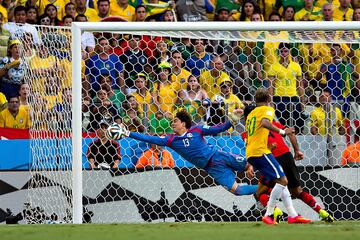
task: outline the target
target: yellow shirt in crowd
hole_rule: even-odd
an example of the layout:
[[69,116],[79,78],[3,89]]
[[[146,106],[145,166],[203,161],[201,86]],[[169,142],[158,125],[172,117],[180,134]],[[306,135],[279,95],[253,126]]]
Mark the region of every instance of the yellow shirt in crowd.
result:
[[15,117],[11,114],[7,108],[0,113],[0,127],[5,128],[24,129],[29,129],[31,126],[30,115],[28,111],[22,105],[21,107],[20,105],[18,114]]
[[0,12],[3,16],[3,23],[7,23],[8,21],[8,12],[6,8],[1,5],[0,6]]
[[[98,15],[97,11],[91,8],[86,8],[86,10],[84,14],[87,18],[88,22],[99,22],[101,19]],[[111,9],[113,8],[111,5]]]
[[110,16],[119,16],[129,21],[133,21],[135,16],[135,8],[128,4],[128,6],[124,9],[119,6],[116,0],[111,0],[110,6]]
[[[326,129],[328,129],[328,127],[326,121],[325,122],[326,117],[326,113],[322,106],[316,108],[310,113],[311,125],[312,126],[316,126],[318,129],[319,134],[324,135],[326,134]],[[335,120],[336,122],[336,129],[337,129],[342,125],[343,121],[343,117],[340,109],[339,108],[335,108],[335,112],[336,116]]]
[[352,21],[352,18],[354,10],[350,8],[349,7],[345,13],[339,8],[334,8],[333,15],[333,19],[339,21]]
[[269,77],[273,77],[275,78],[274,83],[274,96],[287,96],[289,97],[298,96],[297,91],[297,77],[301,77],[302,76],[302,72],[301,68],[299,64],[293,61],[290,61],[289,65],[286,67],[281,64],[278,62],[274,63],[270,68],[268,75]]
[[6,107],[7,101],[6,97],[1,91],[0,93],[0,112]]
[[317,7],[313,7],[310,11],[304,8],[297,12],[294,17],[295,21],[300,21],[308,19],[306,20],[308,21],[321,21],[323,16],[322,16],[321,12],[321,8]]
[[215,95],[220,93],[220,82],[222,82],[227,81],[232,82],[232,81],[228,74],[223,71],[220,72],[220,76],[218,77],[213,77],[211,73],[211,70],[204,70],[206,71],[202,71],[200,75],[199,80],[201,86],[207,93],[210,99]]
[[190,72],[185,69],[181,68],[181,69],[180,73],[176,75],[174,72],[171,76],[171,81],[174,83],[179,84],[181,89],[187,89],[188,79],[191,74]]

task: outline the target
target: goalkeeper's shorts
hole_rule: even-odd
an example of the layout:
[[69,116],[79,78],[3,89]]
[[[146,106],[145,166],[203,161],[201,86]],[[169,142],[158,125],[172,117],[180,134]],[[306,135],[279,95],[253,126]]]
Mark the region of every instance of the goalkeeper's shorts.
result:
[[220,185],[229,190],[231,189],[234,183],[236,175],[236,170],[241,172],[245,170],[246,162],[245,157],[227,152],[217,151],[210,160],[204,170],[207,171],[210,176],[214,178],[215,182]]

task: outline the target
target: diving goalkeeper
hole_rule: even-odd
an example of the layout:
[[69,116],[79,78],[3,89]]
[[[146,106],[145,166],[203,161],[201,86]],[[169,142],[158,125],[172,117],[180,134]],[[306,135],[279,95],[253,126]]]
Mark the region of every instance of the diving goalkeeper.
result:
[[197,167],[205,170],[210,176],[214,178],[215,182],[223,187],[235,195],[250,195],[255,193],[258,185],[239,185],[235,179],[236,176],[235,171],[246,171],[252,178],[253,174],[253,167],[247,163],[245,157],[222,151],[215,146],[210,145],[204,140],[204,136],[210,135],[214,135],[227,130],[232,127],[232,123],[229,120],[222,124],[214,126],[200,125],[192,126],[192,120],[190,114],[185,110],[179,110],[176,114],[171,124],[174,134],[159,137],[157,136],[152,136],[129,131],[122,125],[123,135],[134,139],[158,145],[170,147],[186,160],[188,161]]

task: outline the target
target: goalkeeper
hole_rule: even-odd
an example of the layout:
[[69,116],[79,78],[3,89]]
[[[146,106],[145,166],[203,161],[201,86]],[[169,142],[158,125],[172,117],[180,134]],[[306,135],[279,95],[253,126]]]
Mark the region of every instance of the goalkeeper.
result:
[[[247,171],[247,172],[251,178],[253,175],[253,167],[247,163],[245,158],[241,156],[222,151],[215,146],[210,145],[204,140],[204,136],[210,135],[214,135],[227,130],[232,127],[232,123],[229,120],[222,124],[214,126],[200,125],[192,126],[192,120],[190,115],[186,110],[182,109],[177,112],[171,124],[174,134],[159,137],[157,136],[152,136],[129,131],[122,125],[123,135],[134,139],[162,146],[167,146],[171,148],[188,161],[197,167],[205,170],[210,176],[214,178],[215,182],[228,190],[235,195],[250,195],[255,193],[258,185],[239,185],[235,179],[236,176],[235,171]],[[230,119],[233,115],[229,115]]]
[[[303,159],[304,154],[300,150],[296,138],[295,134],[289,135],[289,139],[294,150],[294,157],[291,153],[289,148],[280,134],[272,131],[270,131],[268,139],[268,146],[276,160],[281,165],[288,180],[288,187],[291,194],[293,198],[297,198],[301,200],[319,214],[321,219],[326,222],[334,222],[334,217],[325,210],[321,208],[312,195],[302,189],[300,179],[300,175],[294,160],[299,160]],[[266,207],[269,200],[268,192],[273,188],[275,183],[267,181],[264,177],[260,176],[259,181],[259,187],[256,193],[256,198],[258,198],[262,205]],[[245,121],[250,112],[255,109],[255,105],[251,104],[244,109],[244,117]],[[275,122],[271,123],[280,129],[286,129],[283,125],[278,122],[273,121]],[[246,141],[246,131],[241,135],[245,143]]]

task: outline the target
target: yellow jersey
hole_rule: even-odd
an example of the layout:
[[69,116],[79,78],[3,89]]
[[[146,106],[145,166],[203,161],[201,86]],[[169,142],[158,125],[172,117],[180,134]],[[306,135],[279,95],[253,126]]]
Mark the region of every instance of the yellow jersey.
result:
[[147,104],[148,108],[147,110],[148,112],[147,116],[149,116],[152,114],[157,112],[157,109],[155,105],[153,104],[152,103],[152,97],[150,91],[147,91],[145,95],[146,96],[143,96],[136,92],[131,93],[132,96],[134,96],[139,105],[139,111],[142,115],[144,112],[144,104]]
[[102,19],[98,16],[98,13],[92,8],[86,8],[86,10],[84,14],[87,18],[88,22],[98,22]]
[[[323,108],[321,106],[316,108],[310,113],[310,117],[311,123],[310,121],[311,126],[316,126],[318,129],[318,133],[321,135],[325,135],[326,133],[326,129],[330,128],[326,125],[328,125],[326,122],[326,113]],[[342,125],[343,121],[343,117],[340,109],[336,107],[335,110],[336,117],[335,119],[336,123],[336,127],[337,129]]]
[[269,15],[274,11],[276,3],[276,0],[268,0],[264,1],[260,1],[260,7],[265,14],[264,15],[265,20],[268,20],[269,19]]
[[[322,16],[321,12],[321,8],[317,7],[313,7],[310,11],[304,8],[297,12],[296,13],[294,17],[295,21],[322,21],[323,16]],[[305,20],[306,19],[308,20]]]
[[125,9],[121,8],[116,1],[111,1],[110,10],[110,16],[118,16],[123,18],[129,21],[129,22],[134,20],[135,14],[135,8],[133,7],[129,4],[128,5]]
[[69,59],[68,58],[58,59],[58,73],[60,77],[60,83],[62,88],[71,88],[72,86],[72,74],[71,76],[72,69],[72,65]]
[[[50,55],[46,58],[42,58],[37,55],[32,58],[32,59],[29,64],[30,66],[30,70],[33,71],[41,69],[48,69],[55,70],[57,65],[57,58],[54,56]],[[36,92],[40,92],[40,93],[45,91],[45,85],[49,76],[45,73],[40,73],[33,76],[35,76],[33,80],[37,83],[33,85],[32,91]]]
[[0,6],[0,13],[2,13],[3,17],[3,23],[7,23],[8,21],[8,13],[6,8],[1,5]]
[[155,83],[154,86],[154,90],[157,91],[158,97],[159,95],[158,101],[159,99],[159,106],[158,106],[163,112],[167,112],[172,113],[174,110],[177,99],[179,89],[177,84],[176,83],[166,84],[162,84],[158,87],[159,83]]
[[[314,6],[321,8],[322,8],[323,5],[327,3],[331,3],[328,0],[316,0],[318,1],[314,1]],[[333,6],[333,9],[340,7],[340,3],[339,0],[334,0],[331,2],[332,8]]]
[[289,65],[286,67],[281,64],[277,62],[272,65],[271,66],[269,72],[268,70],[268,75],[269,77],[273,77],[275,78],[274,83],[274,96],[287,96],[289,97],[298,96],[297,91],[297,77],[301,77],[302,75],[302,71],[300,66],[297,62],[290,61]]
[[187,87],[188,81],[187,81],[189,77],[191,74],[190,72],[182,68],[181,69],[180,73],[176,75],[174,72],[171,76],[171,81],[175,83],[179,84],[181,89],[186,89]]
[[0,93],[0,112],[6,108],[7,102],[6,96],[1,92]]
[[247,141],[246,148],[246,158],[263,156],[261,155],[272,153],[268,148],[268,140],[269,130],[261,126],[261,121],[265,118],[272,122],[275,116],[275,112],[273,108],[268,106],[261,106],[255,108],[248,116],[246,122]]
[[31,126],[30,115],[28,111],[22,105],[21,107],[20,105],[18,114],[14,117],[7,108],[3,110],[0,114],[0,127],[5,128],[24,129],[29,129]]
[[220,82],[222,82],[227,81],[232,82],[232,81],[228,74],[227,74],[223,71],[222,70],[219,77],[213,77],[211,73],[211,70],[205,70],[207,71],[202,71],[200,75],[199,80],[201,86],[207,93],[210,99],[215,95],[220,93]]
[[352,21],[352,18],[354,10],[350,8],[347,9],[346,12],[344,12],[339,8],[334,8],[333,13],[333,19],[336,21]]

